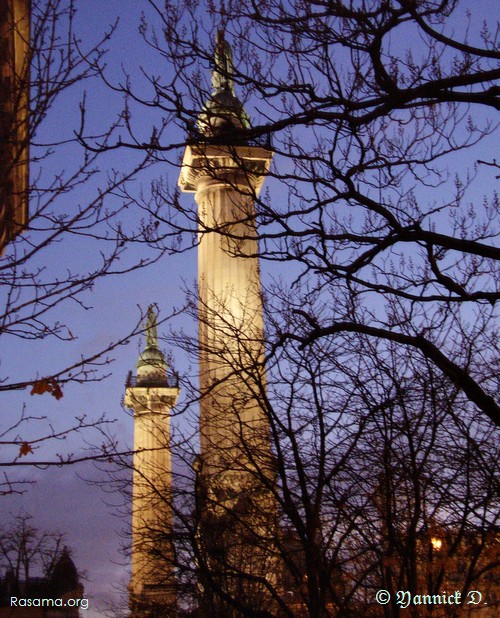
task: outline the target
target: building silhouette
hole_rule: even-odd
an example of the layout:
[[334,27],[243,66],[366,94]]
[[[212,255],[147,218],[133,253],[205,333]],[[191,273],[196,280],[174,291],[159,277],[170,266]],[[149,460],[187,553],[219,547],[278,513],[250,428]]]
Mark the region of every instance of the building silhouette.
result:
[[[67,547],[64,547],[63,551],[49,574],[43,577],[30,577],[24,580],[18,578],[12,570],[7,570],[4,577],[0,582],[0,618],[78,618],[81,614],[77,605],[72,604],[83,597],[84,591],[77,570]],[[14,606],[11,601],[12,597],[19,599],[27,599],[33,601],[34,606]],[[42,606],[37,606],[42,600],[46,603]]]

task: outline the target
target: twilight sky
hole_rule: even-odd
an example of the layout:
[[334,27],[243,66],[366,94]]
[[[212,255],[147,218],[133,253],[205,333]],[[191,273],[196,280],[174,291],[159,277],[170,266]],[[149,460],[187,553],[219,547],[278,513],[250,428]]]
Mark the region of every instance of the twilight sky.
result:
[[[115,506],[120,504],[121,496],[105,492],[106,487],[88,481],[105,481],[106,474],[91,464],[41,470],[28,467],[7,470],[11,479],[25,478],[37,482],[20,495],[5,496],[0,498],[0,521],[6,521],[21,512],[33,515],[33,524],[43,530],[65,532],[78,570],[86,573],[85,589],[91,605],[85,615],[89,618],[103,617],[106,604],[123,604],[128,577],[128,565],[119,551],[122,532],[128,528],[128,519],[118,517]],[[196,255],[194,251],[177,256],[166,256],[152,267],[122,276],[101,279],[84,299],[93,309],[85,312],[78,304],[68,302],[60,308],[76,339],[72,342],[37,342],[15,339],[2,342],[0,374],[18,380],[38,374],[42,376],[65,366],[71,359],[90,352],[120,338],[133,328],[139,316],[138,304],[143,310],[151,303],[157,303],[164,315],[183,304],[185,287],[192,289],[196,276]],[[67,386],[60,402],[49,396],[30,396],[29,390],[1,394],[1,428],[17,420],[24,408],[27,416],[47,416],[58,430],[71,425],[73,417],[85,414],[92,419],[104,414],[115,421],[112,431],[124,447],[132,445],[132,419],[121,407],[126,373],[135,366],[140,343],[137,339],[113,352],[114,362],[105,369],[110,378],[93,384]],[[119,25],[109,44],[107,75],[118,79],[122,64],[141,83],[138,67],[142,66],[157,75],[170,70],[141,40],[138,30],[141,11],[148,11],[147,2],[142,0],[86,0],[78,3],[77,27],[83,45],[92,43],[119,17]],[[78,108],[83,88],[79,85],[50,112],[41,136],[46,142],[71,134],[78,120]],[[86,84],[90,124],[98,131],[108,126],[121,106],[122,99],[95,80]],[[96,258],[83,240],[76,240],[48,251],[46,267],[55,270],[67,264],[81,265]],[[55,453],[82,453],[82,438],[98,440],[98,436],[86,434],[72,437],[34,453],[35,458],[54,458]],[[103,160],[109,168],[127,169],[134,163],[134,155],[126,151],[114,151]],[[76,152],[69,147],[58,151],[46,171],[49,175],[71,164]],[[168,173],[171,184],[177,181],[175,170],[155,166],[133,184],[137,192],[153,178]],[[41,427],[48,426],[41,421],[32,423],[18,432],[24,441],[40,435]],[[135,116],[137,129],[147,131],[153,121],[153,112],[145,109]],[[493,0],[482,0],[473,4],[479,21],[481,11],[494,10],[497,5]],[[179,370],[185,370],[188,363],[179,351],[165,350],[173,353]],[[76,195],[68,196],[68,200],[85,200],[87,188]],[[188,320],[180,318],[173,326],[194,328]],[[188,195],[181,198],[187,202],[194,197]]]
[[[106,473],[97,470],[93,464],[61,468],[35,469],[28,467],[6,469],[11,480],[26,479],[37,483],[28,486],[22,495],[2,496],[0,500],[0,521],[7,523],[20,513],[33,515],[32,523],[41,530],[64,532],[78,570],[86,574],[85,595],[90,601],[85,616],[92,618],[103,616],[107,605],[123,604],[129,575],[127,562],[120,553],[121,533],[129,527],[128,518],[118,516],[111,504],[119,504],[122,498],[86,481],[106,480]],[[155,302],[166,313],[183,302],[182,281],[191,287],[196,275],[196,253],[169,258],[150,268],[121,277],[109,277],[99,281],[84,299],[93,309],[85,311],[75,303],[67,302],[60,309],[76,340],[72,342],[50,341],[41,342],[2,338],[1,373],[14,381],[35,375],[44,376],[76,359],[126,335],[134,326],[140,315],[139,308]],[[47,416],[57,431],[72,425],[75,416],[100,417],[104,412],[109,419],[116,419],[112,431],[124,448],[132,446],[132,418],[121,406],[126,375],[136,364],[140,341],[136,339],[112,354],[114,361],[104,371],[111,374],[105,381],[84,385],[71,385],[64,388],[64,396],[59,402],[49,396],[30,396],[29,390],[1,393],[1,431],[18,420],[24,408],[25,416]],[[96,42],[99,36],[119,17],[118,29],[108,45],[107,72],[118,79],[121,62],[134,74],[140,64],[158,73],[158,63],[141,39],[138,30],[141,9],[147,11],[147,3],[135,0],[86,0],[78,3],[77,25],[82,47]],[[73,88],[52,110],[44,123],[40,140],[47,142],[70,136],[78,121],[78,104],[86,88],[91,129],[99,130],[107,127],[122,104],[122,98],[94,81]],[[86,242],[76,239],[45,252],[43,265],[55,273],[59,267],[84,265],[97,257]],[[88,432],[37,450],[30,458],[54,459],[57,453],[83,454],[85,446],[83,439],[95,444],[101,443],[98,434]],[[79,154],[70,148],[60,148],[44,170],[48,177],[61,169],[69,170]],[[124,170],[133,165],[133,156],[125,151],[108,156],[102,166]],[[33,421],[16,432],[24,440],[34,439],[47,429],[48,421]],[[93,196],[92,187],[68,196],[67,210],[71,211],[73,199],[85,204],[86,191]],[[152,175],[136,180],[135,190],[149,185]],[[149,128],[152,123],[147,111],[138,120]],[[2,461],[12,459],[13,452],[4,448]],[[154,175],[165,173],[157,168]]]

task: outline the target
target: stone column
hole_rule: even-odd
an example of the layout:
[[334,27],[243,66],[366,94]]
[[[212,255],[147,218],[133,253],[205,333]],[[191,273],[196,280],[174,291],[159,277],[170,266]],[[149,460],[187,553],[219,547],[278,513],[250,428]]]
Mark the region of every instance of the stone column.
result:
[[132,573],[130,585],[130,605],[134,618],[145,618],[151,616],[175,615],[176,601],[173,560],[173,546],[171,536],[173,524],[171,475],[172,471],[170,444],[170,410],[175,405],[179,392],[176,382],[167,378],[165,359],[158,347],[156,336],[156,318],[150,307],[148,321],[147,344],[137,363],[137,376],[128,378],[124,404],[134,411],[134,441],[132,507]]
[[264,469],[269,466],[270,451],[268,422],[259,401],[265,381],[263,336],[263,313],[257,243],[254,216],[254,200],[260,189],[272,157],[270,150],[257,146],[214,146],[201,145],[187,147],[180,182],[182,190],[195,192],[200,222],[198,258],[199,314],[199,369],[201,394],[200,407],[200,437],[201,459],[205,473],[215,485],[218,477],[223,485],[236,483],[235,491],[241,489],[255,474],[256,461]]
[[249,140],[250,120],[234,89],[234,68],[231,48],[219,31],[214,53],[213,91],[198,117],[198,133],[192,136],[185,152],[179,182],[182,191],[194,193],[198,208],[199,232],[198,262],[200,415],[200,453],[197,472],[197,503],[199,522],[200,588],[206,592],[203,603],[206,615],[233,617],[234,611],[226,601],[228,595],[254,613],[270,610],[274,603],[266,581],[277,590],[278,566],[276,540],[278,532],[278,512],[274,491],[275,477],[269,422],[265,407],[264,329],[255,214],[255,201],[270,167],[272,150]]

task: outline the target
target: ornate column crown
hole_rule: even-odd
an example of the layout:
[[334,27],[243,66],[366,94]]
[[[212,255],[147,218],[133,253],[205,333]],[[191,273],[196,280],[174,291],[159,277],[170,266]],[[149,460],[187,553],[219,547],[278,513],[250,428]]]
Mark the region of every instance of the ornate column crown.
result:
[[165,358],[158,345],[157,326],[157,315],[151,304],[148,309],[147,316],[145,321],[146,339],[146,345],[137,362],[137,385],[152,380],[164,380],[166,383],[166,376],[167,364]]
[[218,92],[226,90],[230,90],[233,95],[235,95],[234,86],[234,69],[233,56],[231,47],[224,37],[224,32],[220,29],[217,33],[216,45],[214,52],[214,69],[212,73],[212,84],[214,92]]
[[234,71],[233,56],[231,47],[225,39],[223,30],[218,30],[214,54],[212,81],[213,92],[203,108],[198,119],[198,129],[203,135],[213,137],[226,134],[233,129],[250,129],[250,120],[242,104],[236,96],[234,86]]

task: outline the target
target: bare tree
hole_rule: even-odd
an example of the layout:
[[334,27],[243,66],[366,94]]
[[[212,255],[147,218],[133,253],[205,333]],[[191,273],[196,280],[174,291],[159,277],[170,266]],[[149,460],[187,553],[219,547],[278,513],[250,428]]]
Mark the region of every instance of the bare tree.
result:
[[[200,3],[150,2],[162,30],[142,25],[147,39],[173,66],[166,77],[151,77],[154,94],[149,100],[134,92],[128,81],[121,88],[137,101],[156,107],[187,132],[189,144],[224,146],[237,161],[239,145],[264,140],[275,152],[268,191],[254,196],[256,213],[238,212],[234,222],[207,220],[165,182],[155,183],[150,202],[139,202],[156,223],[147,242],[176,251],[196,246],[204,234],[217,234],[233,257],[258,258],[284,281],[264,288],[267,310],[265,362],[247,366],[239,354],[224,356],[228,384],[237,377],[244,387],[230,409],[244,409],[249,392],[269,423],[276,474],[274,478],[249,464],[247,470],[278,504],[279,525],[270,546],[259,528],[248,531],[246,492],[228,496],[206,495],[192,436],[179,435],[168,442],[184,468],[173,478],[174,496],[164,496],[174,510],[174,567],[198,604],[193,614],[228,616],[319,616],[400,615],[396,591],[433,596],[451,583],[464,597],[478,582],[485,586],[497,566],[491,550],[498,538],[498,503],[495,496],[498,455],[493,431],[500,421],[497,402],[498,368],[495,305],[498,299],[497,195],[487,183],[495,175],[495,160],[478,169],[476,159],[484,161],[497,125],[493,114],[498,108],[497,27],[478,27],[463,1],[271,2],[207,3],[206,18],[200,21]],[[233,81],[254,122],[209,135],[197,121],[210,122],[211,95],[204,69],[211,63],[213,32],[222,25],[239,58],[225,79]],[[239,541],[242,547],[271,547],[279,565],[276,579],[259,578],[231,546]],[[171,142],[162,145],[163,123],[149,144],[141,144],[128,123],[129,137],[112,146],[142,148],[175,165]],[[252,582],[273,601],[257,607],[243,591]],[[192,405],[225,384],[193,386]],[[240,417],[244,463],[256,457]],[[193,313],[214,325],[221,321],[192,299]],[[376,589],[387,589],[393,601],[384,607],[373,604]],[[198,342],[181,337],[176,342],[196,355],[205,352]],[[245,253],[254,223],[259,241],[258,251]],[[221,515],[207,522],[207,503]],[[204,162],[216,180],[221,172]],[[259,516],[259,503],[251,505],[254,518]],[[94,141],[94,152],[108,148]],[[235,349],[243,343],[235,330]],[[420,617],[423,607],[409,609]]]
[[[31,522],[31,516],[18,515],[13,523],[4,526],[0,532],[0,566],[5,572],[0,580],[0,605],[11,606],[12,597],[20,597],[24,599],[33,599],[34,606],[43,599],[72,599],[80,598],[84,592],[78,572],[71,558],[71,551],[64,543],[64,535],[60,533],[42,532],[34,527]],[[78,616],[78,609],[67,610],[67,615]]]
[[[151,559],[164,564],[166,572],[175,570],[180,616],[295,616],[400,616],[402,609],[397,592],[440,597],[447,590],[459,591],[461,601],[449,611],[463,612],[470,591],[481,590],[493,616],[496,610],[498,521],[498,451],[494,428],[454,384],[429,362],[396,345],[349,333],[326,346],[324,339],[304,350],[299,343],[283,347],[268,360],[265,379],[261,367],[242,366],[234,355],[233,373],[246,382],[242,393],[252,392],[269,421],[276,476],[249,463],[247,470],[260,492],[241,491],[238,495],[208,494],[197,454],[196,434],[185,427],[196,427],[199,392],[196,381],[182,380],[184,400],[174,412],[172,433],[163,435],[163,447],[171,449],[174,462],[171,486],[167,492],[153,482],[149,488],[157,513],[163,500],[175,519],[143,528],[144,541],[151,549]],[[198,356],[198,341],[180,335],[170,339]],[[410,604],[407,612],[415,616],[435,615],[438,608]],[[269,518],[269,494],[277,506],[275,528],[258,524]],[[268,560],[269,578],[260,578],[251,559]],[[314,301],[310,292],[300,299],[295,291],[292,306],[299,302],[304,310],[312,310]],[[282,312],[269,311],[268,336],[281,324]],[[382,588],[393,596],[388,606],[377,605],[375,593]],[[253,444],[241,443],[251,462],[261,458]],[[167,472],[159,467],[152,476],[162,480]],[[291,309],[288,324],[291,329],[297,317]],[[154,426],[155,440],[161,439],[161,426]],[[249,430],[241,417],[241,435]],[[234,400],[236,409],[244,402]]]
[[56,562],[61,556],[64,546],[64,535],[59,533],[40,532],[31,523],[32,516],[20,515],[15,518],[15,522],[10,527],[4,526],[1,532],[0,548],[1,556],[1,563],[4,570],[11,572],[17,585],[22,581],[26,581],[36,573],[49,577],[53,570]]
[[[306,277],[312,287],[336,296],[334,310],[306,316],[300,333],[283,332],[283,338],[298,339],[305,347],[319,338],[334,338],[349,331],[408,347],[431,362],[497,425],[500,419],[495,399],[494,309],[497,298],[497,233],[498,197],[487,181],[494,178],[494,161],[480,169],[475,164],[497,127],[494,113],[498,108],[497,30],[487,14],[482,27],[472,18],[466,0],[402,2],[291,2],[273,0],[258,8],[251,2],[208,4],[207,19],[200,20],[200,3],[150,2],[158,27],[144,23],[143,31],[150,42],[173,66],[166,76],[150,78],[155,93],[150,99],[133,92],[129,81],[121,87],[137,100],[156,107],[187,132],[190,140],[220,140],[202,135],[196,125],[202,105],[211,98],[205,70],[211,61],[214,28],[223,27],[238,57],[232,78],[255,124],[227,135],[227,144],[271,138],[275,154],[269,191],[256,200],[260,258],[266,261],[291,264],[290,284]],[[159,223],[150,241],[179,250],[179,234],[197,244],[195,232],[204,231],[203,222],[167,183],[155,183],[151,203],[143,205]],[[171,161],[172,142],[162,145],[162,124],[147,147],[157,158]],[[478,342],[467,358],[456,354],[453,343],[472,339]],[[129,123],[130,139],[120,139],[119,145],[140,146]],[[239,236],[224,226],[219,232]]]
[[[62,341],[76,338],[69,327],[63,323],[57,310],[70,300],[86,307],[84,296],[101,276],[130,270],[146,263],[148,259],[118,267],[118,260],[124,257],[125,241],[118,228],[117,217],[126,205],[112,205],[113,198],[141,164],[128,172],[107,171],[106,178],[99,177],[98,159],[70,146],[76,143],[74,126],[64,127],[65,135],[48,135],[45,125],[57,111],[58,101],[67,90],[79,88],[83,98],[85,82],[95,77],[94,63],[103,56],[105,43],[111,35],[113,27],[90,49],[82,49],[74,29],[75,7],[72,1],[59,0],[55,2],[33,2],[31,9],[32,20],[31,37],[23,64],[24,75],[18,88],[26,90],[29,78],[30,103],[28,120],[22,117],[23,131],[15,126],[12,132],[26,135],[19,147],[25,153],[30,148],[29,216],[23,227],[23,232],[8,245],[0,263],[2,290],[1,334],[5,339],[13,337],[37,341],[55,337]],[[91,357],[77,359],[72,366],[48,376],[44,384],[39,383],[43,377],[2,378],[1,390],[35,386],[35,392],[47,391],[57,398],[62,392],[56,387],[69,379],[85,381],[95,374],[94,369],[106,352],[107,346]],[[51,254],[55,249],[66,252],[66,242],[76,243],[83,238],[90,256],[96,249],[100,258],[86,260],[86,264],[76,264],[80,271],[74,270],[70,260],[60,269]],[[71,168],[59,158],[63,151],[70,152],[75,163]],[[83,186],[88,190],[86,201],[82,201],[80,191]],[[19,162],[20,155],[10,161],[14,171]],[[14,88],[10,95],[15,101],[18,91]],[[78,113],[73,116],[78,123]]]
[[[130,202],[123,192],[128,182],[150,163],[150,155],[142,152],[129,168],[111,169],[100,154],[83,150],[77,136],[85,108],[85,88],[95,87],[108,42],[116,27],[116,23],[93,42],[79,40],[77,29],[76,2],[70,0],[9,2],[2,3],[0,36],[2,40],[0,93],[2,142],[0,160],[1,180],[0,333],[3,353],[7,354],[9,346],[31,342],[31,349],[46,360],[33,372],[19,365],[11,372],[3,364],[0,385],[1,392],[23,389],[33,396],[63,398],[65,384],[100,380],[109,375],[113,351],[141,331],[142,314],[136,324],[124,325],[122,336],[116,341],[108,341],[85,356],[75,349],[72,359],[64,361],[58,351],[47,358],[47,345],[58,341],[70,349],[79,334],[68,308],[77,306],[83,311],[91,309],[90,295],[96,283],[103,277],[125,274],[152,263],[159,255],[145,252],[128,257],[131,244],[145,239],[145,226],[137,216],[128,213]],[[109,420],[103,417],[94,419],[82,415],[62,428],[54,428],[51,420],[40,414],[20,410],[18,418],[7,418],[1,426],[2,467],[23,466],[32,463],[43,466],[58,465],[97,457],[104,461],[114,453],[116,442],[109,432]],[[90,436],[94,430],[95,448],[75,456],[70,453],[36,459],[33,455],[41,445],[56,444],[67,436],[85,431]],[[6,476],[1,490],[11,492],[14,488]],[[68,96],[75,98],[74,109],[70,109]],[[109,132],[120,129],[118,122]],[[106,135],[99,137],[106,144]]]

